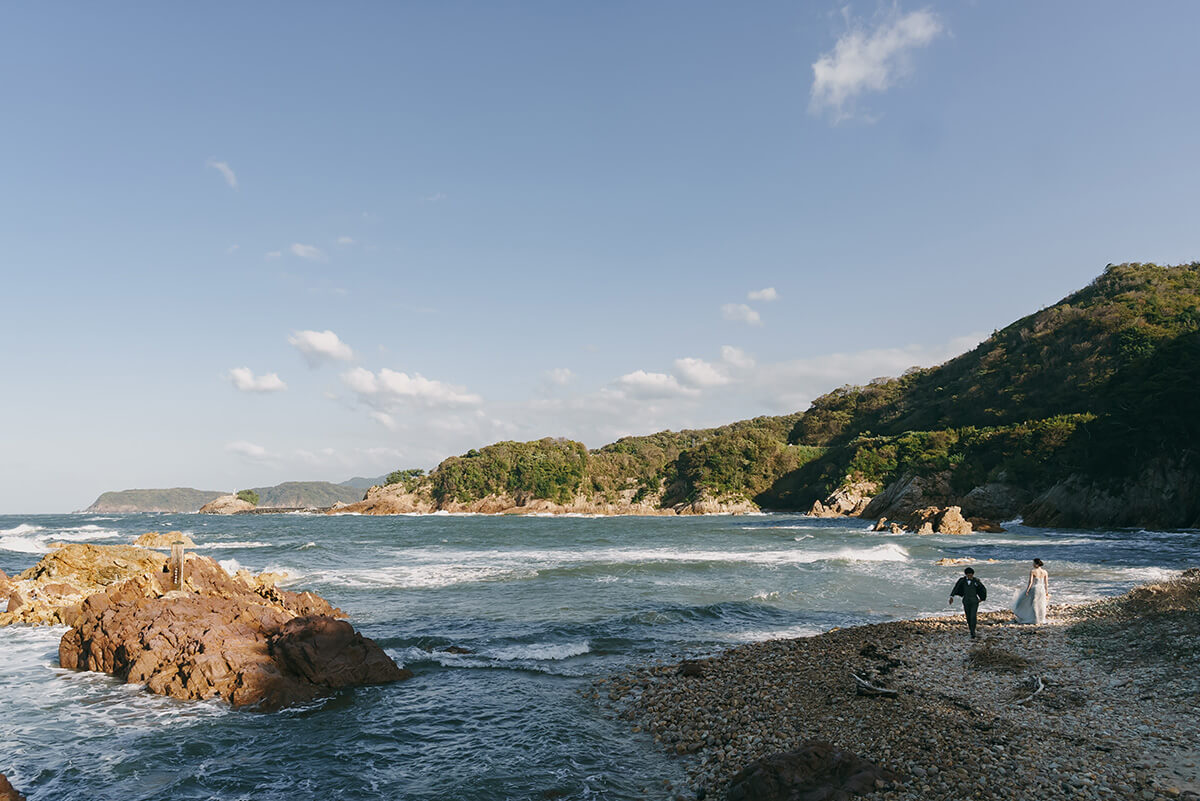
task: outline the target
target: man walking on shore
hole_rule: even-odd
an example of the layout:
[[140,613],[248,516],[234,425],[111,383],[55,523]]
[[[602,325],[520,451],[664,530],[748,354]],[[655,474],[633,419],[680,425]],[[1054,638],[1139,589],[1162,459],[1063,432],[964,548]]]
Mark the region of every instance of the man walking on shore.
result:
[[965,615],[971,639],[976,637],[977,610],[980,602],[986,600],[987,594],[986,588],[981,581],[975,578],[973,568],[967,566],[964,570],[964,576],[958,579],[950,595],[948,603],[952,604],[955,596],[961,596]]

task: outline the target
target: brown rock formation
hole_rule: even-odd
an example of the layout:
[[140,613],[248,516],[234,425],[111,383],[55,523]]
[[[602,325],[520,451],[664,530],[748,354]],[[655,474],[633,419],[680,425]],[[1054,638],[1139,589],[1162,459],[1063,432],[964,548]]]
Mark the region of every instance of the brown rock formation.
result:
[[182,699],[222,698],[235,706],[256,706],[268,710],[303,702],[340,687],[395,681],[412,675],[401,669],[372,641],[358,635],[350,625],[333,617],[342,614],[313,593],[292,593],[275,588],[270,582],[247,581],[244,577],[230,577],[212,559],[188,555],[183,590],[168,591],[162,573],[146,573],[86,598],[71,630],[63,636],[59,649],[60,663],[67,668],[106,672],[131,683],[145,683],[152,692]]
[[142,534],[133,542],[135,546],[154,549],[168,549],[174,544],[182,544],[187,547],[195,547],[196,544],[189,535],[176,531],[161,533],[155,531]]
[[943,507],[931,506],[916,511],[907,523],[908,530],[914,530],[920,534],[943,534],[960,535],[972,533],[972,524],[963,517],[960,507],[956,506]]
[[37,625],[72,624],[81,604],[86,597],[116,583],[149,572],[159,572],[165,564],[165,557],[154,552],[130,546],[103,546],[75,543],[62,546],[43,557],[38,564],[9,580],[7,612],[0,613],[0,626],[16,624]]
[[822,741],[809,741],[792,751],[770,755],[751,763],[732,778],[728,793],[728,801],[845,801],[856,795],[870,793],[898,778],[893,772]]
[[234,494],[227,494],[219,497],[207,503],[199,509],[199,513],[212,514],[234,514],[256,510],[255,505],[241,499]]
[[909,472],[888,486],[880,493],[874,497],[862,512],[861,516],[874,519],[884,516],[901,521],[910,520],[918,510],[931,505],[946,505],[954,496],[949,482],[950,472],[946,471],[928,476],[919,476]]
[[816,501],[808,513],[809,516],[826,518],[847,517],[860,517],[868,507],[879,488],[874,482],[855,482],[833,492],[824,502]]
[[25,796],[15,790],[5,775],[0,772],[0,801],[26,801]]

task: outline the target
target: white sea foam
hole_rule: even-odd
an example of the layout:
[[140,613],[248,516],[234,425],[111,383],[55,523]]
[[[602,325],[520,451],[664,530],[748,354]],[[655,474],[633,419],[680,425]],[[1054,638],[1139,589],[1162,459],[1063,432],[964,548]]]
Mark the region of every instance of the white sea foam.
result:
[[311,541],[297,547],[297,550],[305,550],[317,547],[317,542]]
[[38,539],[14,535],[10,535],[0,537],[0,549],[15,552],[22,553],[41,554],[48,553],[49,549],[44,542]]
[[474,566],[455,564],[432,564],[428,565],[394,565],[368,569],[356,569],[329,571],[318,571],[307,575],[310,581],[352,588],[388,587],[402,589],[433,589],[460,584],[536,577],[538,571],[528,568],[489,566]]
[[767,640],[790,639],[815,636],[822,633],[823,629],[809,625],[802,624],[783,628],[771,629],[744,630],[733,632],[718,631],[708,633],[713,639],[731,642],[755,642]]
[[245,549],[254,548],[271,547],[271,543],[255,541],[234,541],[230,542],[216,542],[199,544],[195,546],[195,550]]
[[590,645],[588,641],[569,643],[539,643],[501,647],[487,651],[483,654],[496,660],[505,662],[529,660],[544,661],[555,661],[579,656],[590,652]]
[[244,569],[243,567],[236,559],[230,558],[231,559],[220,560],[218,563],[225,572],[232,576],[239,570]]
[[83,542],[118,537],[121,532],[92,524],[57,529],[23,523],[8,529],[0,529],[0,549],[16,552],[40,554],[49,553],[49,542]]
[[26,535],[43,530],[43,527],[29,524],[20,524],[15,527],[7,529],[0,529],[0,535]]

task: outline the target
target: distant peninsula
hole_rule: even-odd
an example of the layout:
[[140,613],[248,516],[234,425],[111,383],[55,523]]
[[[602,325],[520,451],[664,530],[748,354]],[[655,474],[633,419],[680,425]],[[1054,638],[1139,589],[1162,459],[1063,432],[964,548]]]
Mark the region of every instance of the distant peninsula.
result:
[[[362,500],[364,488],[383,481],[383,476],[376,479],[354,478],[339,484],[324,481],[286,482],[272,486],[242,490],[241,494],[256,499],[252,506],[261,510],[278,509],[321,509]],[[149,512],[193,513],[225,495],[233,493],[185,488],[166,489],[133,489],[103,493],[83,512],[94,513],[126,513]]]

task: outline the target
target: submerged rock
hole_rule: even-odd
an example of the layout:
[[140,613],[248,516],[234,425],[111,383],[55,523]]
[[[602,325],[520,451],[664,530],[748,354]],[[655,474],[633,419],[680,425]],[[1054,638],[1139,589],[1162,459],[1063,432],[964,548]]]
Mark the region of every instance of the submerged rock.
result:
[[898,778],[893,772],[823,741],[809,741],[792,751],[769,755],[748,765],[732,778],[728,794],[729,801],[844,801],[855,795],[873,792],[878,788],[876,782],[889,783]]

